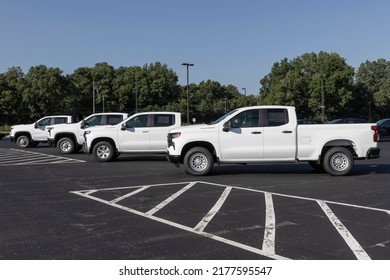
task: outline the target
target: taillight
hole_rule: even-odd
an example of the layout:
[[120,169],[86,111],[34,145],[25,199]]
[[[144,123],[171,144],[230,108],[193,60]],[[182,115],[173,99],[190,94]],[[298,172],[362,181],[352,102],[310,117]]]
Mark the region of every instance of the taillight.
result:
[[374,132],[373,136],[373,140],[374,142],[378,142],[378,127],[376,125],[372,125],[374,126],[371,126],[371,130],[375,131]]

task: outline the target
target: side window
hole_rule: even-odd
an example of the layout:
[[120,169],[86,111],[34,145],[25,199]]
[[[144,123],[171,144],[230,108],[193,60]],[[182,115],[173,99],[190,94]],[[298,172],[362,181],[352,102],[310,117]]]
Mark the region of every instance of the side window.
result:
[[46,126],[51,124],[51,118],[45,118],[43,119],[38,122],[38,126]]
[[287,109],[267,109],[266,116],[266,122],[265,126],[280,126],[288,123],[289,122]]
[[54,119],[54,124],[58,124],[67,123],[67,118],[65,117],[57,117],[55,118]]
[[248,110],[240,113],[234,117],[230,120],[230,124],[232,128],[256,127],[260,126],[259,121],[260,120],[259,115],[260,111],[258,109],[254,109],[252,110]]
[[147,127],[148,121],[148,115],[140,115],[131,119],[126,122],[126,127],[136,127],[134,128],[143,127]]
[[89,126],[92,126],[101,125],[102,121],[102,116],[100,115],[95,115],[97,116],[93,116],[87,119],[86,119],[85,123]]
[[173,125],[175,123],[175,119],[174,115],[164,114],[155,114],[154,117],[154,127],[164,127]]
[[122,115],[107,115],[107,124],[112,125],[113,125],[117,124],[123,120]]

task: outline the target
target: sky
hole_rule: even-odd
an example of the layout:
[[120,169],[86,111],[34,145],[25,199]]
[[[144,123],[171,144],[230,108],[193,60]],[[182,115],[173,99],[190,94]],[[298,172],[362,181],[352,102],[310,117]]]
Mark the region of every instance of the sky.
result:
[[31,67],[43,64],[49,67],[58,67],[66,74],[70,74],[80,67],[91,67],[100,62],[106,62],[114,67],[142,65],[158,62],[165,64],[177,74],[181,86],[187,83],[186,70],[182,63],[195,64],[189,70],[190,84],[208,80],[217,81],[223,85],[233,84],[243,93],[259,94],[260,80],[271,71],[273,64],[285,58],[292,60],[306,53],[335,52],[345,59],[347,64],[357,69],[361,63],[382,58],[390,61],[390,0],[363,1],[359,0],[223,0],[68,0],[0,0],[0,74],[17,65],[26,73]]

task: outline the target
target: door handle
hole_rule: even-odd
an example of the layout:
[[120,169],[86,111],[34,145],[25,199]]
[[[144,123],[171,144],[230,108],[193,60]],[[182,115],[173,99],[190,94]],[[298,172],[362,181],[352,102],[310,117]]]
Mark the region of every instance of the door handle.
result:
[[262,132],[260,131],[255,131],[251,132],[251,134],[262,134]]
[[146,130],[143,130],[142,133],[148,133],[150,131]]
[[287,134],[292,133],[292,131],[284,130],[286,131],[282,131],[282,133],[286,133]]

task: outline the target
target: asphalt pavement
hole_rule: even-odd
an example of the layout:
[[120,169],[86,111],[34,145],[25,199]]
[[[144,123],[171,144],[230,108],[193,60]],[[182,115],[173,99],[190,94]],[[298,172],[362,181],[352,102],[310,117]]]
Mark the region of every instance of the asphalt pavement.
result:
[[216,166],[210,176],[194,177],[186,174],[183,168],[178,168],[167,162],[164,155],[121,155],[116,161],[105,163],[96,162],[93,157],[82,153],[62,155],[55,149],[42,144],[35,148],[19,149],[6,138],[0,139],[0,259],[60,259],[113,259],[164,260],[181,259],[185,260],[224,259],[312,259],[316,260],[337,259],[390,259],[390,142],[380,142],[381,154],[379,159],[356,162],[351,176],[335,177],[315,171],[306,163],[286,164],[232,165]]

